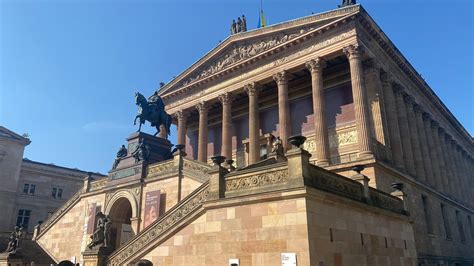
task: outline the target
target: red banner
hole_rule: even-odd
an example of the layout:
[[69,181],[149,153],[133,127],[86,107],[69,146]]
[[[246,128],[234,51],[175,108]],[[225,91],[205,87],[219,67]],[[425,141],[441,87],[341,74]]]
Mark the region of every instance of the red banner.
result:
[[160,207],[160,192],[161,191],[158,190],[154,191],[150,191],[146,193],[145,202],[145,211],[144,228],[145,228],[152,223],[158,219]]

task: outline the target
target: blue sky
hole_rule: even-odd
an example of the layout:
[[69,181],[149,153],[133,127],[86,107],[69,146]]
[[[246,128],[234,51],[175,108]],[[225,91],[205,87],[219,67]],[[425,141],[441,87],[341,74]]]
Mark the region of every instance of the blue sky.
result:
[[[161,81],[166,82],[177,75],[228,36],[230,22],[242,14],[246,14],[249,29],[256,28],[260,0],[210,1],[84,0],[80,1],[0,0],[0,124],[20,134],[29,133],[32,142],[26,149],[25,156],[32,160],[105,173],[110,169],[116,152],[127,136],[136,130],[132,123],[135,115],[134,93],[138,91],[150,96]],[[359,1],[412,64],[456,117],[472,135],[474,131],[473,82],[473,4],[471,0],[385,0],[362,0]],[[263,4],[267,23],[272,24],[336,8],[340,0],[300,0],[276,1],[264,0]],[[174,143],[176,136],[174,131],[171,139]]]

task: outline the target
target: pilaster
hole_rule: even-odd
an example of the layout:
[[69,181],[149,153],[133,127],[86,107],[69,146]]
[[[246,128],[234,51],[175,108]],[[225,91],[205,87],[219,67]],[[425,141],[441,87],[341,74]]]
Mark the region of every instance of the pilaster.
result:
[[398,121],[397,114],[397,109],[396,105],[395,98],[392,86],[392,81],[390,76],[387,72],[381,75],[382,87],[385,106],[387,117],[387,121],[390,141],[392,153],[393,162],[396,168],[401,169],[405,168],[403,157],[404,155],[401,140],[401,134]]
[[405,135],[410,132],[409,127],[407,115],[407,108],[405,104],[404,98],[404,94],[403,90],[399,85],[395,85],[394,90],[397,108],[399,125],[400,127],[400,135],[404,136],[401,140],[403,149],[404,159],[407,172],[414,177],[416,175],[416,171],[415,166],[412,146],[410,136]]
[[407,111],[407,115],[409,126],[409,130],[411,143],[414,159],[417,179],[424,181],[426,179],[423,160],[420,144],[419,133],[418,135],[417,124],[416,119],[414,111],[414,107],[416,104],[411,96],[405,95],[404,99],[406,103]]

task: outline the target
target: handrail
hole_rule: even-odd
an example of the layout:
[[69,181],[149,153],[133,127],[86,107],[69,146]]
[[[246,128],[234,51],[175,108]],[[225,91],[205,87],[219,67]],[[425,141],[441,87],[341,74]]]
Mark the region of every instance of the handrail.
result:
[[37,240],[52,226],[63,216],[72,205],[76,203],[80,200],[80,196],[82,193],[83,188],[81,187],[77,192],[62,205],[44,222],[39,226],[40,231],[36,237],[35,240]]
[[178,228],[174,225],[187,218],[190,218],[189,214],[190,214],[201,208],[203,203],[207,198],[209,191],[209,181],[207,181],[172,208],[163,216],[134,237],[126,244],[113,252],[108,258],[107,265],[122,265],[133,257],[137,256],[141,253],[146,251],[145,247],[151,247],[150,242],[157,241],[168,233],[171,233],[173,228]]

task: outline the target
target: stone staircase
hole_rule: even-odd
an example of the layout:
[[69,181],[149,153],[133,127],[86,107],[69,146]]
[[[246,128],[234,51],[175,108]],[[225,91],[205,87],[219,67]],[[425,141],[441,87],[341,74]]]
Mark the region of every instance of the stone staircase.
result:
[[37,240],[38,239],[52,226],[71,208],[78,202],[80,201],[80,196],[83,192],[83,188],[81,188],[69,199],[59,208],[45,221],[40,225],[36,227],[33,236],[33,240]]
[[209,181],[207,181],[172,208],[163,216],[133,238],[126,244],[113,252],[108,258],[107,265],[126,265],[141,257],[184,226],[192,221],[200,215],[204,210],[202,207],[209,193]]

